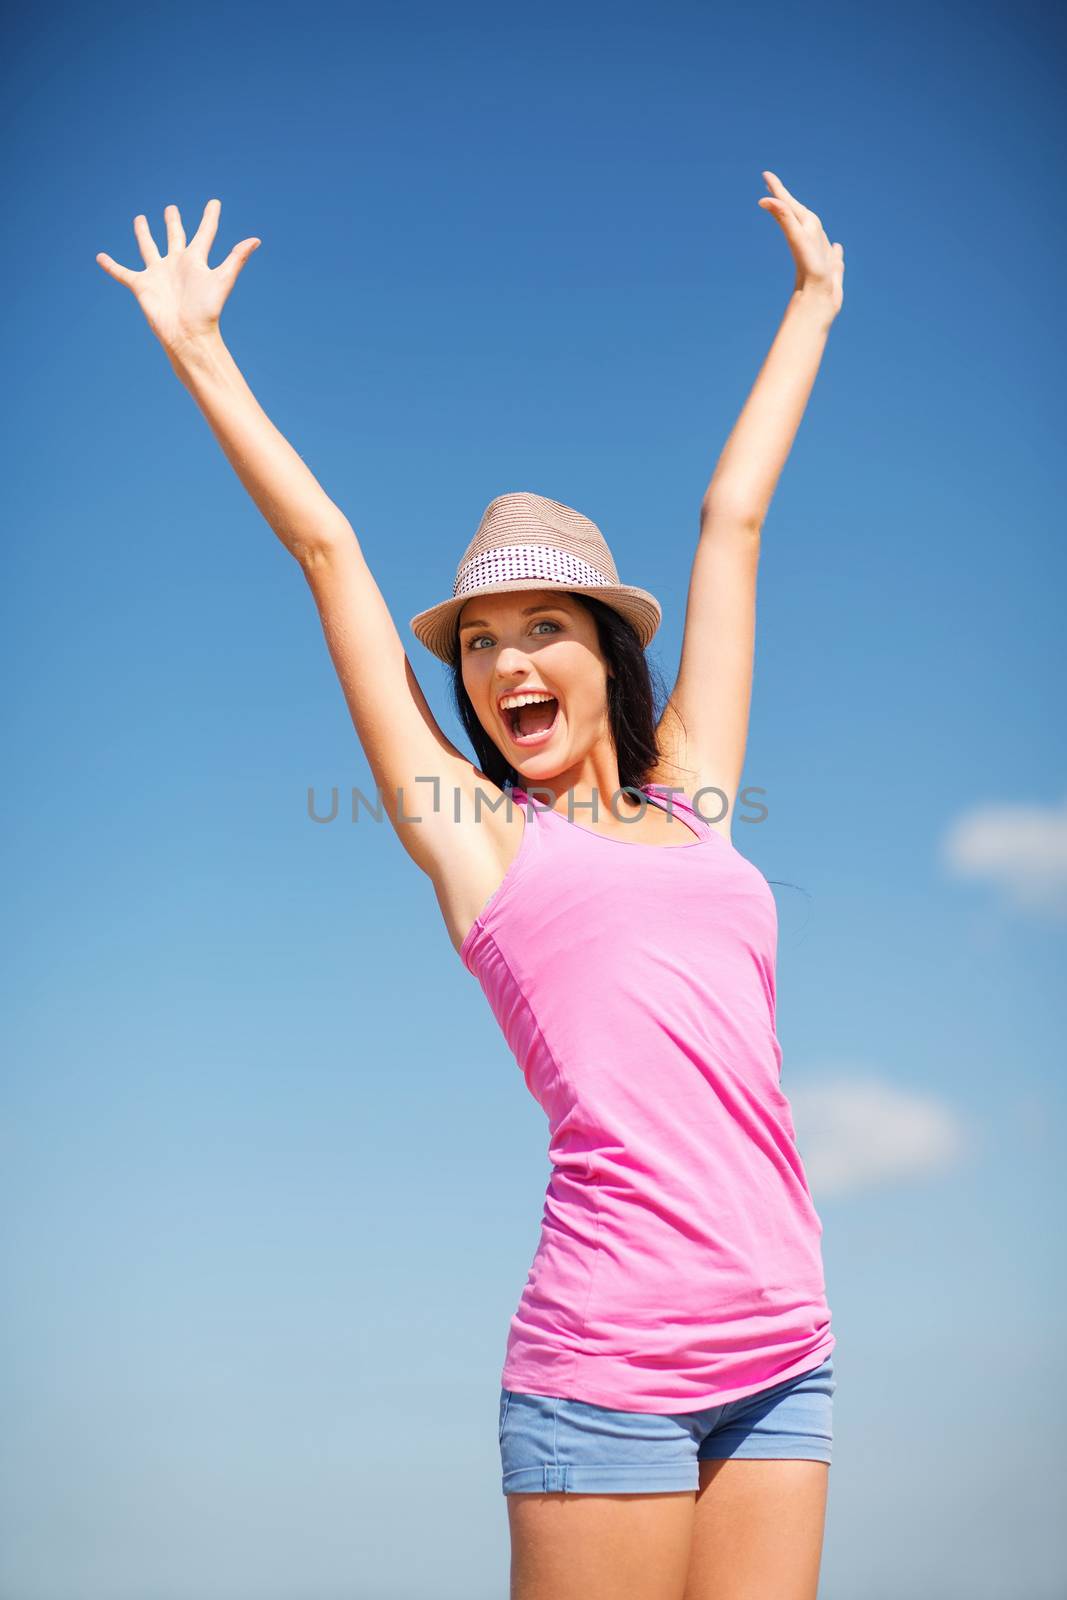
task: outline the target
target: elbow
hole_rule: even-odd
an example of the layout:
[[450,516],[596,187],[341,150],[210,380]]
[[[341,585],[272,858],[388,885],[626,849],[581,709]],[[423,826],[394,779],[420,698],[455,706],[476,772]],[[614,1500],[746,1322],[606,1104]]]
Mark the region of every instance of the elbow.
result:
[[732,532],[757,539],[761,532],[764,518],[763,514],[754,510],[705,501],[702,506],[700,524],[702,534],[714,532]]
[[291,554],[305,572],[310,575],[330,565],[336,557],[338,551],[356,543],[354,531],[345,518],[336,524],[320,525],[311,530],[292,534],[287,544]]

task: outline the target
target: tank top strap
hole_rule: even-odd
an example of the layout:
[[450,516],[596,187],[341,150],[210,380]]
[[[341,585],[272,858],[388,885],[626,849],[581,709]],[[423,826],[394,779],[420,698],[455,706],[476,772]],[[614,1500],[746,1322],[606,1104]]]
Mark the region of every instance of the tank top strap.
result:
[[643,786],[645,793],[657,800],[661,801],[664,808],[680,812],[686,819],[690,819],[702,838],[707,836],[713,831],[710,823],[694,805],[693,800],[677,789],[670,786],[657,784],[647,784]]
[[538,800],[536,796],[532,797],[521,786],[513,785],[510,790],[511,798],[517,803],[521,805],[523,811],[528,819],[535,817],[542,811],[548,809],[546,802]]

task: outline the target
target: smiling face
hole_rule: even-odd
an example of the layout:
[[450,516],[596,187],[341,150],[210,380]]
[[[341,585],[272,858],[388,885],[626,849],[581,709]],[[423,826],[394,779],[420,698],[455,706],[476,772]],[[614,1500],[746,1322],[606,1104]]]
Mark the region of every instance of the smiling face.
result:
[[[480,723],[511,766],[531,783],[562,776],[572,781],[588,781],[593,767],[609,783],[614,760],[607,704],[607,679],[611,670],[601,650],[594,617],[579,601],[565,592],[549,589],[473,597],[459,614],[459,642],[463,684]],[[520,714],[501,705],[501,701],[524,692],[551,695],[555,703]]]

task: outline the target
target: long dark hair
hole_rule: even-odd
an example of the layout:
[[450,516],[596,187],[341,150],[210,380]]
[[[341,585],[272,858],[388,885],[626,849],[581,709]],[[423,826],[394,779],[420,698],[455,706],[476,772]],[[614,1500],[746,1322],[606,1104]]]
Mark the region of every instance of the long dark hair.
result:
[[[592,596],[566,591],[569,597],[586,608],[595,622],[601,653],[614,671],[607,681],[608,718],[617,759],[620,789],[641,788],[649,779],[661,758],[656,733],[660,712],[670,698],[657,671],[650,662],[632,625],[616,610]],[[463,684],[461,646],[457,638],[450,670],[453,704],[475,751],[479,770],[500,788],[523,785],[523,780],[482,726]]]

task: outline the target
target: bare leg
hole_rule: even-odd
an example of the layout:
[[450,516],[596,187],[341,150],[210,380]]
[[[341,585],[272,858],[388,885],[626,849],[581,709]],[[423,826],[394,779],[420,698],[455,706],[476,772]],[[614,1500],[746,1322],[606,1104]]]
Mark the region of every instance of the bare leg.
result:
[[775,1459],[771,1460],[729,1459],[699,1462],[700,1489],[697,1495],[689,1573],[682,1600],[816,1600],[828,1493],[829,1463],[811,1460]]
[[696,1496],[693,1491],[643,1494],[521,1493],[506,1496],[512,1549],[510,1600],[683,1600],[690,1558]]

